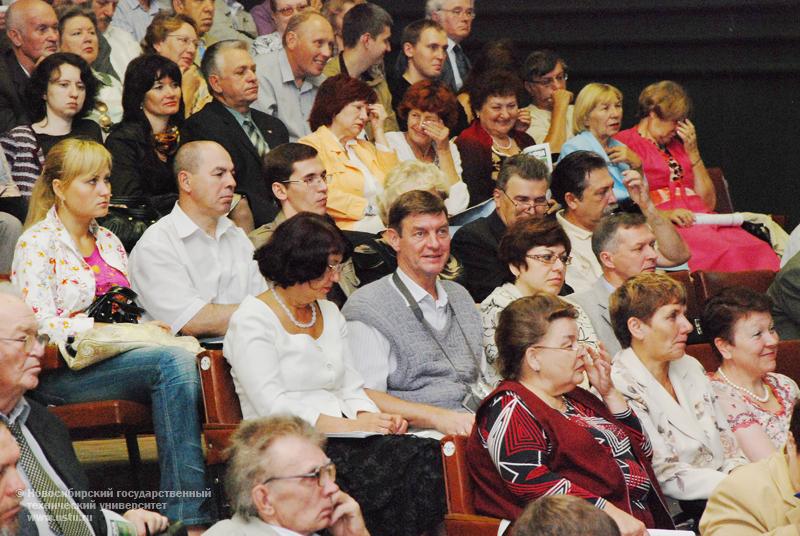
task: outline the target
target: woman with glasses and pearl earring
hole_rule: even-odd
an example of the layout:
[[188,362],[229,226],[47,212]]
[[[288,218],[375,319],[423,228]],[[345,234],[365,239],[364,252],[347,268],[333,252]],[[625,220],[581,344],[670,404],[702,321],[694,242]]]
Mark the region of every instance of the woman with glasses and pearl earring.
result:
[[303,211],[280,224],[267,242],[254,253],[261,272],[273,286],[261,295],[245,298],[231,319],[224,343],[224,353],[230,364],[244,419],[288,413],[300,417],[324,434],[353,434],[364,439],[330,440],[327,453],[340,469],[340,484],[361,505],[370,530],[393,525],[404,527],[403,534],[419,534],[441,522],[444,511],[441,463],[438,442],[404,435],[409,424],[399,415],[382,413],[365,392],[361,376],[351,364],[345,319],[336,306],[325,298],[339,278],[343,262],[350,256],[350,245],[329,217]]
[[[651,448],[638,419],[611,380],[611,358],[604,349],[595,350],[580,343],[576,308],[550,293],[539,292],[514,301],[500,313],[495,337],[498,350],[497,369],[503,381],[484,400],[477,412],[475,425],[467,443],[467,460],[474,487],[474,504],[478,513],[514,520],[528,503],[544,495],[565,494],[583,498],[612,517],[624,536],[645,536],[648,528],[674,528],[649,461]],[[586,373],[600,398],[579,387]]]
[[771,301],[768,296],[743,287],[731,287],[723,290],[706,304],[702,325],[712,344],[713,351],[719,362],[719,369],[710,376],[714,391],[740,447],[751,461],[757,461],[770,455],[784,446],[788,436],[789,420],[800,392],[794,380],[782,374],[775,373],[779,336],[775,329],[771,314]]

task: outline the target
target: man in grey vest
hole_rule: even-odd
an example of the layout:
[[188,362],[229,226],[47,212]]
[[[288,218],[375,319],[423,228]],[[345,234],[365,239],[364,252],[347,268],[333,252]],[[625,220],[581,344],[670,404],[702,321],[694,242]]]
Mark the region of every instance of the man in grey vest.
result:
[[469,293],[457,283],[440,280],[438,276],[449,259],[450,239],[446,208],[441,198],[431,192],[415,190],[401,195],[389,209],[387,239],[397,254],[398,270],[356,291],[342,310],[348,321],[349,340],[355,366],[364,378],[367,392],[381,410],[402,415],[413,428],[432,429],[444,434],[469,434],[475,417],[463,407],[479,376],[479,361],[482,357],[480,316]]

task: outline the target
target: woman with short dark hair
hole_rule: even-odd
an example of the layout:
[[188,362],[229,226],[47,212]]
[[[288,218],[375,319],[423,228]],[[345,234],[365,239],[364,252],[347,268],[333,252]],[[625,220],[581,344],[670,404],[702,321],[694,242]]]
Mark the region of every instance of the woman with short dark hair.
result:
[[[383,106],[377,102],[377,94],[363,81],[341,74],[329,78],[320,86],[309,117],[309,123],[313,133],[298,140],[317,149],[320,158],[325,166],[329,180],[327,208],[329,215],[334,218],[338,226],[344,229],[376,233],[384,228],[377,214],[376,196],[382,189],[386,173],[398,163],[397,156],[388,143],[384,131],[384,124],[387,114]],[[357,137],[367,124],[371,125],[375,144]]]

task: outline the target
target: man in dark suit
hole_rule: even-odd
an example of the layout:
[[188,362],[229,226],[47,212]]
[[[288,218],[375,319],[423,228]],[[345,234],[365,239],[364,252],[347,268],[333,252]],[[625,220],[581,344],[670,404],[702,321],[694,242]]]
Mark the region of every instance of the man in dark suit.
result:
[[6,34],[11,47],[0,54],[0,132],[4,132],[16,126],[30,122],[27,112],[25,89],[30,74],[40,59],[57,51],[58,43],[58,22],[55,12],[51,6],[42,0],[19,0],[8,8],[6,15]]
[[[37,387],[45,341],[37,336],[38,323],[31,308],[18,297],[0,293],[0,417],[15,437],[20,448],[20,460],[17,467],[29,490],[22,494],[21,505],[34,514],[32,520],[39,528],[39,533],[47,533],[55,525],[55,529],[66,534],[103,536],[108,534],[108,520],[116,514],[101,510],[88,493],[88,480],[74,452],[66,426],[42,405],[25,397],[25,393]],[[152,534],[166,529],[168,522],[165,517],[153,512],[137,509],[126,512],[122,517],[136,526],[137,534],[142,536],[146,533],[145,524]],[[59,520],[55,520],[50,514],[52,508],[59,508]]]
[[229,40],[216,43],[206,50],[201,66],[202,71],[214,100],[188,119],[185,128],[185,141],[206,140],[216,141],[228,151],[234,164],[237,184],[237,192],[246,194],[256,227],[272,221],[280,210],[273,201],[267,185],[261,175],[264,155],[273,147],[289,141],[288,131],[284,124],[277,118],[250,108],[258,96],[258,83],[255,64],[244,42]]
[[447,34],[448,38],[448,44],[447,59],[444,63],[442,71],[441,80],[449,85],[456,92],[460,90],[471,67],[471,63],[462,48],[460,43],[469,36],[471,32],[472,22],[475,17],[474,0],[427,0],[426,11],[427,16],[440,24]]
[[512,281],[513,277],[508,267],[499,260],[497,255],[500,240],[508,227],[521,217],[532,216],[544,216],[549,208],[548,198],[549,176],[547,166],[535,157],[521,154],[509,158],[504,161],[498,176],[493,194],[496,210],[486,217],[480,218],[463,226],[455,233],[452,243],[453,253],[463,266],[464,273],[460,281],[468,290],[476,302],[481,302],[497,287],[508,281]]

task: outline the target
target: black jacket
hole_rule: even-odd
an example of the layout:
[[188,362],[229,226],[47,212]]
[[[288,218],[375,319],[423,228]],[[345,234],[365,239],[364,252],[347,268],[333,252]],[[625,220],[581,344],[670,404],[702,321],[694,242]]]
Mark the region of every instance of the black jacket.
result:
[[498,259],[499,242],[506,230],[506,226],[495,209],[489,216],[477,219],[461,227],[454,235],[451,246],[453,254],[460,262],[464,270],[462,277],[459,281],[470,293],[477,303],[482,302],[496,287],[513,280],[513,276],[507,266]]
[[0,135],[17,126],[31,123],[28,113],[25,94],[28,81],[28,77],[20,65],[10,48],[0,53]]

